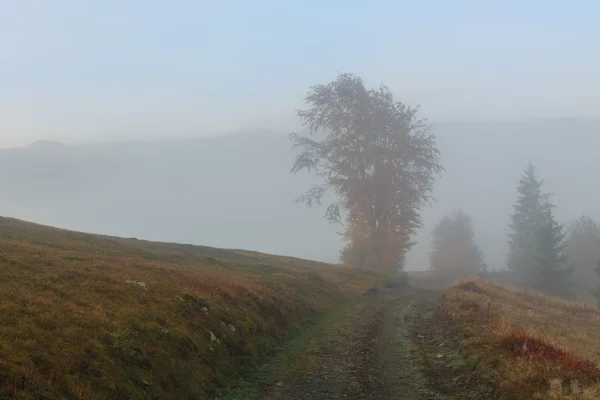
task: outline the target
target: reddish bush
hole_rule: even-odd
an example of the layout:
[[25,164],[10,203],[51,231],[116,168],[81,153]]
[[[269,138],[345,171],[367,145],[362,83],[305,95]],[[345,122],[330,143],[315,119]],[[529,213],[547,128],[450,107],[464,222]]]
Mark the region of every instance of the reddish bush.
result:
[[514,355],[523,357],[529,356],[541,361],[554,363],[566,369],[574,372],[598,376],[600,372],[595,363],[579,358],[563,349],[557,348],[544,339],[537,337],[533,337],[523,332],[512,332],[500,340],[500,347]]

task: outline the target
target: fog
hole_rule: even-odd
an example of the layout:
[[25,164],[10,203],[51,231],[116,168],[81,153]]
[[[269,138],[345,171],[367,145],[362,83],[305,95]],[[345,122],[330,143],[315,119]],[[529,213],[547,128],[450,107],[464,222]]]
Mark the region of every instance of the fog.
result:
[[[316,178],[309,174],[289,174],[295,156],[285,131],[245,131],[205,139],[120,142],[73,146],[62,145],[54,142],[39,142],[23,148],[3,150],[0,154],[0,183],[3,187],[2,214],[51,225],[90,232],[165,241],[173,241],[231,248],[241,248],[333,262],[337,261],[342,243],[338,234],[343,229],[322,219],[324,208],[316,206],[310,208],[293,202]],[[466,210],[474,220],[477,241],[490,268],[504,268],[509,217],[517,195],[516,186],[527,163],[534,163],[547,191],[555,193],[556,215],[563,223],[585,214],[600,220],[600,187],[594,184],[594,171],[599,171],[600,121],[592,119],[548,119],[543,120],[497,123],[448,123],[435,125],[442,164],[446,170],[436,183],[434,194],[436,201],[423,212],[424,226],[417,238],[418,243],[408,256],[407,269],[429,269],[430,231],[441,216],[458,208]]]
[[407,269],[421,270],[429,268],[430,234],[439,217],[458,208],[466,210],[474,220],[476,239],[490,268],[504,268],[509,217],[516,195],[516,185],[529,161],[545,181],[544,190],[553,192],[557,218],[565,223],[584,214],[600,220],[600,188],[596,183],[600,169],[600,96],[600,53],[597,49],[599,6],[592,3],[520,5],[516,2],[490,6],[478,2],[399,4],[385,1],[369,7],[352,2],[282,5],[267,1],[245,4],[183,1],[176,7],[164,2],[148,2],[144,8],[119,2],[41,4],[25,1],[0,4],[1,79],[0,106],[0,156],[0,214],[65,228],[121,236],[255,250],[334,262],[339,258],[341,228],[322,219],[324,208],[309,208],[293,202],[316,178],[307,174],[289,174],[294,159],[287,133],[301,128],[294,112],[311,85],[330,82],[340,70],[358,74],[370,88],[384,82],[401,102],[422,106],[420,115],[433,122],[444,172],[435,185],[435,202],[423,211],[423,225],[407,260]]

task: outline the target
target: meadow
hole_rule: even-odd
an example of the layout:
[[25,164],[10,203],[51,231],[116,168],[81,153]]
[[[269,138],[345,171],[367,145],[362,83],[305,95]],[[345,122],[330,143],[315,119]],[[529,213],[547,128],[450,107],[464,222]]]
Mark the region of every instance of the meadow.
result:
[[567,301],[559,298],[545,296],[535,292],[528,292],[506,285],[478,279],[465,279],[455,282],[443,296],[441,305],[449,329],[457,340],[464,363],[471,365],[475,376],[488,378],[506,398],[541,399],[600,399],[600,310],[587,304]]
[[292,332],[316,316],[341,305],[383,282],[379,275],[346,267],[253,252],[168,243],[159,243],[67,231],[7,218],[0,219],[0,399],[129,399],[133,398],[188,399],[215,398],[241,370],[258,362]]

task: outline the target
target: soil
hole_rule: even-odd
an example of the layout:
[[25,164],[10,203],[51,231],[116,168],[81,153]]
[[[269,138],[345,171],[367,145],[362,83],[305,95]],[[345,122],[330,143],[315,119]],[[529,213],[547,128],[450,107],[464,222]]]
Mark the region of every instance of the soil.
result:
[[297,400],[316,399],[364,400],[421,399],[494,399],[493,390],[474,377],[469,369],[463,365],[458,345],[449,333],[439,308],[441,299],[439,292],[403,287],[382,289],[370,292],[356,304],[331,318],[325,319],[312,328],[294,344],[294,353],[286,355],[284,350],[280,360],[275,359],[270,362],[276,380],[258,394],[229,397],[233,399]]

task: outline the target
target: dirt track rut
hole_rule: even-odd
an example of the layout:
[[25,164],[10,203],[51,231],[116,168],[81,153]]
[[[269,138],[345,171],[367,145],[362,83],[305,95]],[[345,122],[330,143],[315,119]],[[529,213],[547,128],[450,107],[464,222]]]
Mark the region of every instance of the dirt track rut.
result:
[[286,399],[293,400],[316,399],[364,399],[368,400],[437,398],[434,394],[424,397],[422,389],[424,378],[419,370],[413,345],[416,334],[414,324],[417,305],[435,298],[433,293],[408,289],[401,291],[395,291],[376,293],[331,322],[323,335],[318,333],[306,343],[305,351],[295,366],[289,380],[280,382],[264,394],[264,398],[270,400]]

